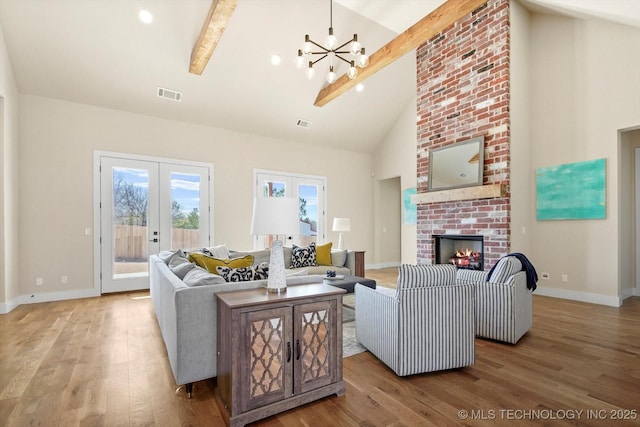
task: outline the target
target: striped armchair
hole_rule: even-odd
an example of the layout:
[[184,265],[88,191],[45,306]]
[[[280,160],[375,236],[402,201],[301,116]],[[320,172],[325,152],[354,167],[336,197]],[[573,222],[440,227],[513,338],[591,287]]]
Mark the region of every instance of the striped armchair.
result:
[[398,375],[402,376],[461,367],[473,364],[475,359],[474,298],[474,284],[456,284],[456,266],[444,265],[400,265],[397,290],[379,287],[372,289],[357,283],[355,292],[356,339]]
[[487,279],[487,272],[460,269],[457,273],[457,282],[462,283],[471,283],[476,285],[476,310],[476,335],[482,337],[515,344],[532,327],[532,290],[527,288],[527,280],[525,271],[522,271],[522,264],[516,257],[508,256],[500,259],[494,269],[488,282]]

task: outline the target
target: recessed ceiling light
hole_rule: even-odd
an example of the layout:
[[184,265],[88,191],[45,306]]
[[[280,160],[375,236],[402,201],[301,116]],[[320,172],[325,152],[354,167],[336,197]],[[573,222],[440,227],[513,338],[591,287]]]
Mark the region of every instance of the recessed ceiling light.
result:
[[271,63],[274,65],[279,65],[281,62],[281,58],[279,55],[275,54],[271,56]]
[[144,9],[139,11],[138,16],[139,20],[144,23],[148,24],[152,23],[153,19],[153,15],[147,10],[144,10]]
[[364,85],[362,83],[358,83],[356,86],[356,91],[358,92],[362,92],[364,89]]

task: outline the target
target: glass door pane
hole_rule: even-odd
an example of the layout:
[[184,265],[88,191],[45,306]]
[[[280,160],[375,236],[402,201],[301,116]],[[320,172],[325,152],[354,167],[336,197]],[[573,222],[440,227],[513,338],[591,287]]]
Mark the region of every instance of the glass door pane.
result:
[[102,293],[117,292],[148,288],[148,257],[151,252],[155,253],[159,252],[157,198],[157,163],[104,157],[101,161],[101,234],[102,238],[101,253]]
[[318,225],[319,221],[318,210],[318,201],[319,197],[318,186],[306,184],[299,184],[298,188],[300,227],[300,234],[297,239],[299,246],[309,246],[310,243],[318,243]]
[[191,250],[209,246],[210,225],[209,204],[209,169],[205,167],[171,164],[160,164],[160,198],[161,250],[174,250],[178,249]]
[[148,264],[149,247],[147,239],[148,231],[148,191],[149,177],[148,170],[113,167],[113,254],[113,279],[135,275],[146,275],[148,271]]

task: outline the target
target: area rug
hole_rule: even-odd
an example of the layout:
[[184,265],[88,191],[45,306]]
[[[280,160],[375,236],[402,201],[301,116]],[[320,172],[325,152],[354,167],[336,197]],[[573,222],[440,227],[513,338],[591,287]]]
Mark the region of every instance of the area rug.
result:
[[[361,345],[356,339],[355,334],[355,298],[349,298],[353,300],[344,302],[347,297],[352,297],[352,295],[343,296],[343,357],[345,358],[366,351],[366,348]],[[351,306],[347,305],[351,302]]]

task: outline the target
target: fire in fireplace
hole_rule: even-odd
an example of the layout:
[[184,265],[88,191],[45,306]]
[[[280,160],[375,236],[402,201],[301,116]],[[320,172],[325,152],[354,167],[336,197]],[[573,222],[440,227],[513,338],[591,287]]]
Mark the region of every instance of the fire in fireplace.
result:
[[483,270],[483,236],[471,235],[454,235],[447,234],[434,236],[435,246],[435,264],[441,264],[450,263],[455,265],[460,268],[479,270]]
[[476,269],[481,270],[480,252],[477,252],[467,248],[463,250],[456,250],[454,254],[449,258],[449,262],[461,268]]

